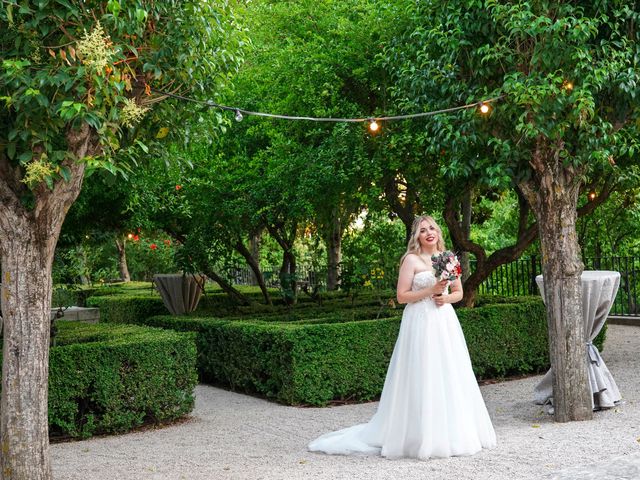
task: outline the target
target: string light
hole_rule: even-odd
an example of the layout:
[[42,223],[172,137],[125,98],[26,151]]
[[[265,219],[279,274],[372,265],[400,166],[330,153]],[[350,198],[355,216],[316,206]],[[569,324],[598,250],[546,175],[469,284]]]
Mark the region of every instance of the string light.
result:
[[595,191],[590,191],[588,195],[589,200],[591,201],[595,200],[596,196],[596,195]]
[[487,103],[483,102],[480,102],[479,105],[479,109],[482,114],[486,114],[490,112],[491,108],[490,107]]
[[379,125],[376,121],[375,119],[370,119],[369,122],[369,130],[373,133],[377,132],[379,129]]
[[[464,105],[437,110],[403,115],[376,117],[375,121],[371,117],[361,118],[314,117],[284,115],[255,111],[250,111],[236,107],[218,104],[209,100],[208,101],[200,100],[169,92],[152,89],[153,92],[160,95],[198,104],[213,108],[234,112],[236,120],[240,121],[248,115],[287,120],[298,120],[318,122],[353,123],[362,122],[369,122],[369,127],[371,131],[375,131],[379,129],[379,121],[391,121],[417,118],[455,112],[468,109],[480,107],[481,113],[488,113],[492,107],[488,105],[502,99],[505,95],[500,96]],[[373,122],[378,128],[371,129]],[[487,111],[482,110],[484,105]]]
[[563,83],[563,87],[567,90],[569,91],[573,90],[574,86],[572,82],[570,81],[566,81]]
[[130,232],[127,236],[128,239],[132,239],[133,238],[133,234],[131,233]]

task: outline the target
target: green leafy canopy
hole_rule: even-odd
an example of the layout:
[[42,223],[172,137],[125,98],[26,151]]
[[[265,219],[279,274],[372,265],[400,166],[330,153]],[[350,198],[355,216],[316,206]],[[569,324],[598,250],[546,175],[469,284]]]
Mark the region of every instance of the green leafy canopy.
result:
[[[5,0],[0,7],[0,50],[2,54],[0,70],[0,155],[19,168],[24,183],[33,188],[43,181],[51,187],[58,178],[68,179],[69,169],[62,163],[71,156],[67,136],[69,130],[88,125],[94,133],[93,146],[86,158],[71,159],[86,162],[89,167],[102,168],[115,172],[118,168],[113,155],[120,147],[134,145],[140,155],[149,152],[145,144],[136,139],[140,122],[154,109],[153,121],[181,109],[179,104],[158,106],[166,97],[156,92],[168,91],[211,96],[227,81],[228,74],[239,66],[244,41],[241,30],[235,22],[231,8],[226,1],[207,2],[176,0],[158,2],[150,0],[120,1],[39,0],[18,2]],[[167,135],[157,130],[141,132],[151,139]]]

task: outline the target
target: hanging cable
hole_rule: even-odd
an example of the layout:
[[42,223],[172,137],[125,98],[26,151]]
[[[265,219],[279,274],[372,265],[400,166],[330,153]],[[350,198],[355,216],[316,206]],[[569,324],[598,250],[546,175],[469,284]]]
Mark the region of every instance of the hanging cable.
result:
[[241,108],[218,104],[212,101],[200,100],[173,93],[152,89],[153,92],[161,95],[206,106],[234,112],[236,120],[241,121],[244,116],[256,116],[279,119],[290,120],[296,120],[320,122],[338,122],[343,123],[348,122],[352,123],[363,122],[375,123],[379,121],[390,121],[410,119],[454,112],[467,109],[487,107],[488,104],[492,103],[504,98],[504,95],[471,103],[465,105],[426,112],[422,112],[413,114],[389,116],[354,118],[316,117],[284,115],[261,112],[246,110]]

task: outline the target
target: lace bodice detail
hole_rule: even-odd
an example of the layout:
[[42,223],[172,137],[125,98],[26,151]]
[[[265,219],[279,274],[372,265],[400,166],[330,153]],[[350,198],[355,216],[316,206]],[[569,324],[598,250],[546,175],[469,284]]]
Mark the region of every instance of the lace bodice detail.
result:
[[436,281],[434,274],[430,271],[423,271],[415,274],[413,279],[412,286],[412,291],[415,291],[435,285]]

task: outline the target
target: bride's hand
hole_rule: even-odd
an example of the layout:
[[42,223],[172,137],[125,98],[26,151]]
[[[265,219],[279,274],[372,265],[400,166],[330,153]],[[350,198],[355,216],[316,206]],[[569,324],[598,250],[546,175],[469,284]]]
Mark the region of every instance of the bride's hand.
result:
[[435,296],[433,299],[436,306],[440,307],[448,303],[450,303],[449,300],[449,295],[441,295],[439,296]]
[[438,282],[431,288],[431,295],[436,296],[441,295],[444,291],[447,286],[448,282],[447,280],[442,280]]

